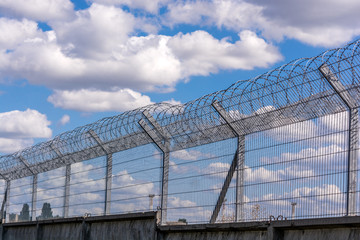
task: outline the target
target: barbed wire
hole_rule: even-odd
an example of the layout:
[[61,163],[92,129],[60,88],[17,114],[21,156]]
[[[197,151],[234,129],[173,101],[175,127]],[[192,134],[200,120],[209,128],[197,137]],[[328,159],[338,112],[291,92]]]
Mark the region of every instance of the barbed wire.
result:
[[61,134],[49,141],[38,144],[11,154],[0,157],[0,177],[6,180],[16,179],[51,170],[73,163],[104,155],[104,150],[89,132],[94,131],[104,145],[113,153],[151,143],[152,141],[138,124],[145,110],[151,113],[156,120],[171,136],[170,150],[174,151],[206,144],[236,137],[233,132],[223,121],[212,107],[212,103],[216,100],[229,112],[236,121],[236,126],[244,135],[344,111],[347,110],[345,104],[324,79],[318,69],[325,63],[337,78],[345,87],[358,106],[360,101],[359,74],[360,55],[359,46],[360,41],[356,41],[344,47],[327,51],[315,57],[298,59],[249,80],[240,80],[224,90],[218,91],[181,105],[174,105],[167,103],[159,103],[143,107],[111,117],[104,118],[95,122]]

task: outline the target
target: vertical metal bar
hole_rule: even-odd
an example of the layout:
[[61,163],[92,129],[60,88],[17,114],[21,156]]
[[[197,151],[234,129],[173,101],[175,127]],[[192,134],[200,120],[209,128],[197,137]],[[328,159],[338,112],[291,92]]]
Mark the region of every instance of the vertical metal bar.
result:
[[6,207],[5,214],[6,212],[5,221],[8,222],[9,222],[9,214],[10,198],[10,194],[11,184],[10,180],[7,180],[6,183],[7,192],[6,197],[7,198],[6,201]]
[[349,124],[349,142],[348,165],[348,177],[347,182],[348,180],[347,189],[347,215],[352,216],[356,215],[357,210],[356,207],[356,194],[357,180],[358,150],[357,152],[359,134],[358,131],[358,109],[350,109]]
[[31,212],[31,221],[35,221],[36,219],[36,210],[37,194],[37,184],[38,176],[36,173],[34,176],[33,174],[32,191],[32,195]]
[[65,181],[64,198],[64,203],[63,214],[64,218],[66,218],[68,217],[69,209],[69,202],[70,184],[71,166],[71,164],[67,165],[66,166]]
[[168,188],[169,168],[169,164],[170,154],[168,151],[164,151],[163,154],[163,168],[162,185],[161,204],[161,225],[166,224],[167,218],[167,210],[168,192]]
[[112,178],[112,154],[108,154],[107,156],[106,173],[106,177],[105,196],[105,207],[104,211],[105,215],[108,215],[110,213],[111,205],[111,196]]
[[245,136],[239,136],[238,139],[238,149],[237,151],[238,157],[236,177],[236,206],[235,219],[237,222],[245,220],[244,219],[244,181],[245,153]]

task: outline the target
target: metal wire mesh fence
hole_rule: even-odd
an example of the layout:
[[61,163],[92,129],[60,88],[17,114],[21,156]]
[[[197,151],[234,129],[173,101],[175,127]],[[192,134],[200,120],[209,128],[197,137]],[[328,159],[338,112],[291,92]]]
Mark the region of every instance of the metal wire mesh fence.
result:
[[360,214],[359,154],[359,142],[358,109],[360,105],[360,56],[359,41],[339,49],[328,51],[314,58],[297,60],[253,79],[237,82],[227,89],[210,94],[182,105],[156,104],[131,111],[90,124],[62,134],[49,141],[0,158],[0,189],[2,201],[1,216],[8,222],[90,215],[102,215],[160,210],[160,224],[179,224],[256,221],[260,220],[331,217]]

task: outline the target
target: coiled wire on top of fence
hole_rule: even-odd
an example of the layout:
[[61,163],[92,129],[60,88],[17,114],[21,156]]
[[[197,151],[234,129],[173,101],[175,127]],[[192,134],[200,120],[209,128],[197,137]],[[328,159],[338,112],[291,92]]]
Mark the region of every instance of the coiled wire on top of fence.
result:
[[230,138],[235,137],[234,133],[226,126],[212,106],[212,101],[217,100],[225,108],[236,121],[236,125],[244,135],[330,114],[345,111],[346,107],[340,97],[329,85],[319,71],[319,67],[325,63],[336,77],[345,86],[346,90],[356,102],[356,107],[359,107],[360,91],[359,87],[360,75],[359,40],[341,48],[327,51],[313,58],[305,58],[296,60],[249,80],[236,82],[227,89],[215,92],[181,105],[173,105],[165,103],[155,104],[125,112],[119,115],[102,119],[94,123],[83,126],[59,135],[53,139],[11,154],[0,157],[0,177],[7,180],[16,179],[51,170],[72,163],[104,155],[104,150],[89,132],[94,131],[110,152],[116,152],[147,144],[152,142],[139,125],[138,121],[143,118],[142,112],[146,110],[152,114],[158,123],[171,134],[171,151],[197,146]]

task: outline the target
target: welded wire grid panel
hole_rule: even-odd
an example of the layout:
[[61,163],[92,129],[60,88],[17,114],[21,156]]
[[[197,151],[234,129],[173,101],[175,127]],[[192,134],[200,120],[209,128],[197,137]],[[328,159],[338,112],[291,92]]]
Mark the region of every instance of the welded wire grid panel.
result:
[[[36,205],[36,217],[41,220],[55,218],[59,218],[63,217],[64,209],[65,187],[65,167],[60,168],[39,174],[38,173],[36,196],[37,196]],[[51,210],[47,212],[46,208]]]
[[[356,187],[356,198],[359,202],[360,200],[360,183],[359,185],[360,178],[360,154],[358,157],[356,173],[357,179],[358,181]],[[360,215],[360,203],[358,202],[357,201],[356,210],[356,215]],[[360,148],[360,135],[358,140],[359,140],[356,151],[359,152]],[[360,118],[360,113],[359,111],[358,117]],[[360,132],[360,129],[357,130]]]
[[[205,223],[209,222],[215,207],[218,198],[236,151],[237,143],[237,139],[229,139],[224,141],[214,143],[188,149],[171,152],[170,157],[169,182],[167,213],[167,223],[183,221],[190,223]],[[235,203],[235,197],[234,188],[232,185],[229,190],[226,199],[227,208],[232,208]],[[221,219],[234,217],[230,214],[220,213]]]
[[116,214],[138,212],[155,211],[160,208],[161,179],[162,163],[162,154],[153,144],[149,144],[140,147],[134,148],[120,152],[114,153],[112,159],[112,176],[111,199],[111,203],[110,214]]
[[270,216],[274,218],[307,218],[344,216],[346,212],[346,199],[348,152],[348,112],[342,112],[337,114],[330,115],[253,134],[246,137],[245,169],[245,193],[246,199],[245,220],[269,220]]
[[6,214],[6,221],[8,222],[29,221],[31,218],[31,213],[32,193],[32,189],[33,177],[32,176],[24,178],[19,179],[11,181],[11,190],[9,195],[8,210]]
[[73,216],[96,215],[104,215],[105,197],[105,187],[106,165],[106,156],[102,156],[97,158],[77,163],[71,165],[70,185],[69,206],[69,217]]

